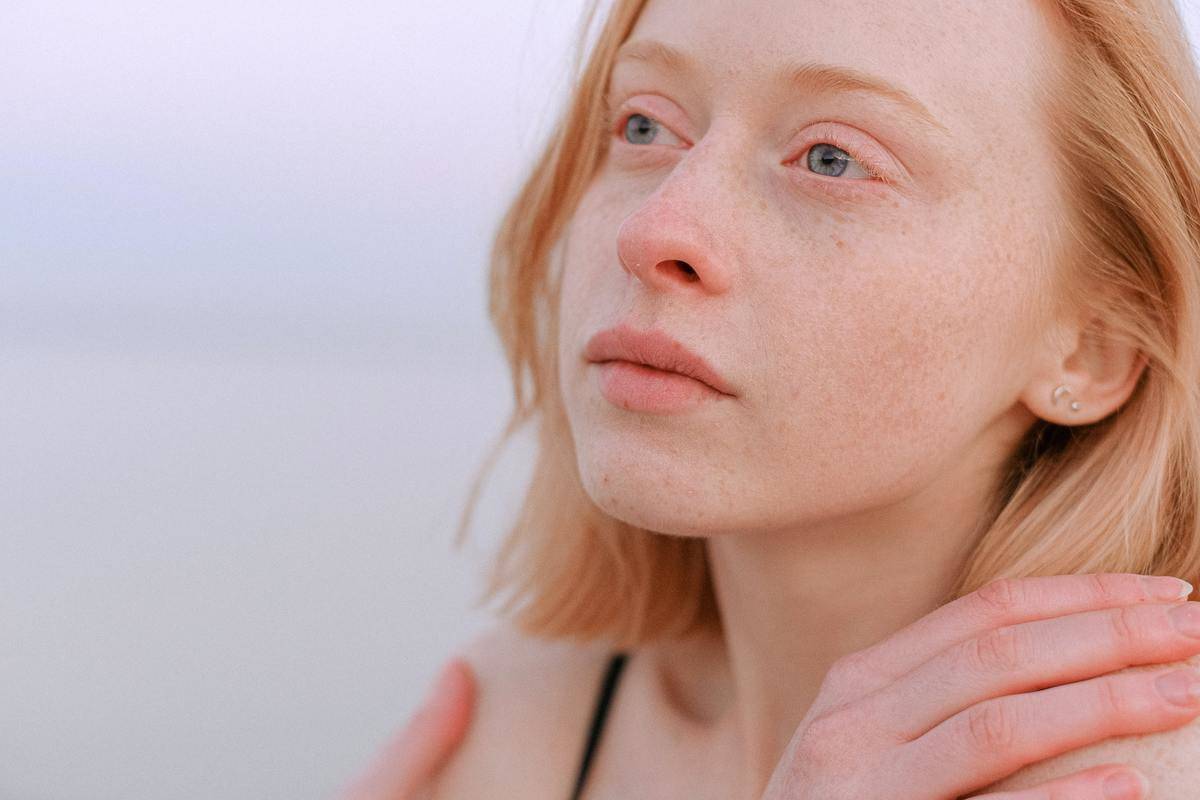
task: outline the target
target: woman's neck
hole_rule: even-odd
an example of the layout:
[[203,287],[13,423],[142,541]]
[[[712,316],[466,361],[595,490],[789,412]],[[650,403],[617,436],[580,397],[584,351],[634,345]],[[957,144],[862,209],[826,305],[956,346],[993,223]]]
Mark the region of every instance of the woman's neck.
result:
[[940,606],[963,565],[990,486],[972,485],[958,474],[893,507],[783,533],[727,534],[709,539],[708,552],[723,631],[720,635],[695,637],[651,649],[660,698],[681,722],[722,749],[721,762],[741,765],[746,797],[758,795],[813,701],[830,666],[843,655],[866,648]]

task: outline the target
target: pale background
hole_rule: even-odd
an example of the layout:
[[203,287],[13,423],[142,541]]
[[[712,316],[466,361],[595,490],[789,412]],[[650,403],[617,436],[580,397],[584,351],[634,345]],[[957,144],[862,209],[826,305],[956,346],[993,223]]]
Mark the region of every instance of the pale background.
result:
[[[533,451],[522,437],[499,463],[464,552],[449,545],[469,479],[512,406],[504,363],[485,318],[483,270],[490,232],[562,97],[580,0],[393,2],[310,0],[242,2],[4,0],[0,23],[0,435],[7,457],[0,464],[0,797],[4,800],[300,800],[332,797],[411,712],[442,660],[491,618],[473,605],[485,559],[519,499]],[[1184,0],[1192,31],[1200,29],[1196,3]]]

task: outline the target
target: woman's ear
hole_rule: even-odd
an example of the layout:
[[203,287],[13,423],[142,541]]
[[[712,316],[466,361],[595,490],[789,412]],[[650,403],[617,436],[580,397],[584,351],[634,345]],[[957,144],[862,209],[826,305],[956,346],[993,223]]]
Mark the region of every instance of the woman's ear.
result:
[[1057,424],[1074,425],[1094,423],[1112,414],[1128,400],[1149,360],[1138,348],[1115,338],[1103,315],[1084,317],[1084,322],[1060,323],[1043,342],[1044,351],[1038,355],[1038,368],[1019,399],[1038,417]]

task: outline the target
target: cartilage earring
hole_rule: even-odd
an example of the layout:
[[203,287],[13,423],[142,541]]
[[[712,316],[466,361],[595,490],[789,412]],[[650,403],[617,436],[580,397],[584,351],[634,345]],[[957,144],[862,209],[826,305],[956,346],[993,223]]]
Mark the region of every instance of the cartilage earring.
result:
[[[1054,391],[1052,395],[1052,404],[1057,405],[1060,397],[1071,393],[1068,387],[1064,385],[1059,385]],[[1080,410],[1081,404],[1077,401],[1072,401],[1069,407],[1072,412],[1076,412]]]

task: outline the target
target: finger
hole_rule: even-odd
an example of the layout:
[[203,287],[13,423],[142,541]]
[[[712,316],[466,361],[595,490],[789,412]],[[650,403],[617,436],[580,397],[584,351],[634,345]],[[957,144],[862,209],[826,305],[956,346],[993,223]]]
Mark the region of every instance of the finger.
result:
[[[1200,711],[1200,697],[1186,688],[1200,683],[1200,677],[1193,669],[1169,669],[1153,671],[1115,674],[1041,690],[988,700],[957,713],[914,741],[901,746],[896,757],[903,767],[898,774],[926,775],[930,796],[958,796],[964,791],[1009,775],[1028,764],[1114,736],[1141,734],[1175,728],[1195,718]],[[970,785],[963,785],[964,776],[969,776]]]
[[852,655],[855,688],[861,696],[892,682],[951,645],[999,626],[1104,608],[1182,599],[1192,592],[1192,586],[1177,578],[1164,576],[1143,576],[1131,573],[1099,573],[1093,574],[1038,576],[1019,578],[1001,578],[938,608],[880,642]]
[[435,684],[421,706],[404,726],[383,748],[365,774],[346,790],[341,800],[412,800],[421,786],[433,778],[460,743],[468,728],[475,697],[475,682],[468,663],[464,659],[455,657],[444,665]]
[[1175,624],[1177,611],[1197,613],[1196,622],[1200,634],[1200,601],[1125,606],[1003,626],[951,646],[894,682],[862,700],[862,713],[889,726],[901,741],[913,740],[959,711],[988,699],[1083,680],[1132,666],[1184,660],[1200,652],[1200,635],[1188,635]]
[[1136,769],[1113,764],[1105,764],[1023,790],[974,795],[964,800],[1141,800],[1149,796],[1149,781]]

